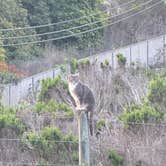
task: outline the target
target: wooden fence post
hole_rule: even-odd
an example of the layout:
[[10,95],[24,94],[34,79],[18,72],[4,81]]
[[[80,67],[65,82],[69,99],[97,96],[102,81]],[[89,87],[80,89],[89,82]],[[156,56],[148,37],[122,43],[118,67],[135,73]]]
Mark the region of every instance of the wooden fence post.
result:
[[90,150],[89,135],[89,130],[88,123],[86,115],[84,111],[83,110],[80,114],[78,121],[78,125],[79,137],[79,166],[90,166]]

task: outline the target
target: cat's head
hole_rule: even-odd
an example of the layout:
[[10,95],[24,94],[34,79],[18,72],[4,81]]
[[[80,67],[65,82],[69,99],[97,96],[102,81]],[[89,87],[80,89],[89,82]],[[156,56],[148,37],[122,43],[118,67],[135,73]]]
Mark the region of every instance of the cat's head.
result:
[[78,82],[79,82],[79,74],[78,73],[76,74],[72,74],[68,75],[68,78],[67,79],[69,83],[73,83],[74,84]]

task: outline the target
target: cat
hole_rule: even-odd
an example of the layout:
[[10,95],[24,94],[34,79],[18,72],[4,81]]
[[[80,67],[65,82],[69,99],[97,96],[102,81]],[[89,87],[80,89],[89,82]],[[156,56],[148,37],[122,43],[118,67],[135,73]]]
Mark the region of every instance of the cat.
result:
[[79,74],[70,74],[68,77],[69,92],[73,99],[74,99],[76,107],[76,110],[85,110],[86,115],[87,117],[88,123],[90,130],[90,134],[93,135],[93,114],[95,107],[95,99],[92,91],[88,86],[81,82],[79,78]]

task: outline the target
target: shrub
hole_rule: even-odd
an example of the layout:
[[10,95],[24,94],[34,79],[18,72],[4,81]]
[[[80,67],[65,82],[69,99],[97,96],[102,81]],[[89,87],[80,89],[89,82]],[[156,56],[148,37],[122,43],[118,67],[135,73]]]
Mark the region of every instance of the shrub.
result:
[[90,60],[87,58],[82,59],[78,60],[78,68],[80,66],[81,67],[85,67],[89,65],[90,65]]
[[105,121],[102,119],[98,121],[96,125],[97,130],[102,130],[103,127],[104,129],[105,125]]
[[122,166],[124,161],[124,158],[120,155],[114,150],[110,149],[108,152],[108,159],[111,160],[111,161],[113,165],[114,166]]
[[[56,152],[60,159],[62,158],[61,153],[62,152],[64,158],[64,155],[69,156],[69,152],[72,154],[73,151],[77,150],[77,139],[72,132],[69,132],[69,134],[65,135],[57,128],[55,127],[46,127],[44,128],[43,128],[40,134],[36,133],[37,132],[28,133],[25,135],[23,137],[25,141],[24,143],[28,146],[34,147],[36,151],[40,153],[42,158],[44,159],[48,159],[48,158],[52,152]],[[69,142],[70,140],[71,142],[71,143]],[[72,150],[71,152],[69,151]]]
[[109,62],[106,58],[105,61],[100,63],[100,67],[103,69],[107,68],[109,66]]
[[25,127],[24,125],[19,118],[16,117],[16,110],[10,108],[6,108],[2,106],[0,106],[0,130],[4,128],[9,128],[15,131],[17,133],[15,134],[20,134],[24,131]]
[[106,66],[109,66],[109,62],[106,58],[104,62]]
[[50,164],[46,161],[47,160],[42,159],[37,162],[37,166],[46,166]]
[[156,77],[150,81],[149,87],[149,91],[148,98],[149,100],[156,109],[156,110],[160,111],[160,112],[165,114],[166,112],[166,77],[162,77],[158,76]]
[[74,115],[73,111],[69,106],[64,103],[60,102],[57,102],[53,100],[50,100],[48,103],[42,102],[35,103],[37,104],[34,106],[34,111],[36,111],[38,113],[48,112],[52,113],[56,115],[61,114],[61,115],[72,116]]
[[60,69],[61,73],[65,74],[66,72],[66,66],[63,64],[59,64],[61,65],[56,65],[56,67],[58,67]]
[[130,107],[127,107],[125,112],[120,116],[120,118],[124,123],[127,127],[128,126],[133,123],[133,124],[136,123],[141,123],[154,122],[158,122],[163,119],[163,115],[158,112],[152,107],[147,104],[148,103],[143,103],[143,104],[140,109],[136,104],[134,104]]
[[31,146],[37,150],[42,156],[43,158],[47,158],[49,155],[49,153],[53,152],[53,150],[57,148],[58,144],[57,140],[58,141],[60,141],[62,138],[62,134],[60,130],[56,128],[52,127],[48,127],[44,128],[41,132],[39,136],[39,134],[35,132],[29,133],[23,136],[26,141],[25,142],[26,145]]
[[62,134],[60,130],[54,127],[47,127],[43,129],[41,135],[42,138],[46,140],[54,140],[58,141],[62,139]]
[[76,73],[76,71],[78,68],[78,63],[77,59],[73,58],[68,59],[64,60],[70,64],[70,71],[72,74]]
[[137,162],[136,160],[136,165],[134,166],[142,166],[142,162],[143,161],[139,160]]
[[78,60],[74,58],[70,58],[72,59],[67,59],[66,62],[68,62],[70,65],[70,72],[73,74],[77,72],[75,71],[77,71],[79,67],[85,67],[89,65],[90,65],[90,61],[89,58],[86,58]]
[[78,163],[79,161],[79,156],[78,152],[73,152],[72,155],[72,160]]
[[78,142],[78,139],[75,137],[73,132],[71,130],[68,134],[63,137],[63,141],[72,141],[76,143]]
[[60,76],[57,76],[57,77],[53,79],[49,78],[48,78],[44,80],[42,80],[41,90],[38,97],[40,101],[44,100],[45,96],[50,88],[54,88],[54,87],[56,88],[58,86],[62,86],[64,90],[65,89],[68,90],[68,83],[66,81],[62,80]]
[[116,56],[118,60],[118,64],[121,66],[125,66],[127,59],[126,61],[126,57],[122,56],[124,55],[120,53],[116,55]]

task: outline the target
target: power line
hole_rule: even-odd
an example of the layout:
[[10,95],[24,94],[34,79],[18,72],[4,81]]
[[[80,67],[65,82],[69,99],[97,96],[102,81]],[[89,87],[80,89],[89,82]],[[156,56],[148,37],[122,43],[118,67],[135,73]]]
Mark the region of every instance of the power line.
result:
[[[49,24],[46,24],[34,26],[30,26],[14,28],[2,29],[0,29],[0,32],[11,31],[19,30],[32,29],[47,27],[61,24],[69,23],[71,22],[80,20],[84,18],[87,18],[97,15],[104,13],[106,13],[106,11],[102,12],[98,12],[90,15],[88,15],[77,18],[63,21]],[[120,7],[126,6],[127,5],[136,1],[137,0],[132,0],[119,6]],[[111,7],[113,8],[109,8],[112,9],[116,9],[116,7]]]
[[32,44],[45,43],[43,42],[54,41],[64,39],[71,37],[78,36],[86,33],[95,31],[106,27],[109,26],[116,24],[122,21],[126,20],[131,17],[135,16],[146,11],[147,10],[149,10],[162,3],[163,3],[163,0],[161,0],[156,3],[152,5],[151,6],[137,12],[133,14],[118,20],[119,21],[116,21],[112,23],[108,24],[92,29],[88,30],[78,33],[77,33],[70,35],[65,36],[56,38],[54,38],[43,40],[28,42],[20,43],[12,44],[0,45],[0,47],[4,47],[17,46]]
[[[91,25],[92,25],[106,21],[109,19],[120,16],[123,14],[126,14],[127,13],[135,10],[135,8],[131,8],[131,9],[125,11],[119,14],[108,17],[107,17],[104,19],[89,23],[74,27],[64,29],[56,31],[49,32],[37,34],[28,35],[18,36],[10,37],[6,37],[0,38],[0,40],[4,40],[15,39],[19,39],[33,37],[43,36],[53,34],[64,32],[69,32],[69,31],[77,29]],[[146,2],[141,4],[141,6],[147,5],[148,4],[152,2],[154,0],[150,0]]]

